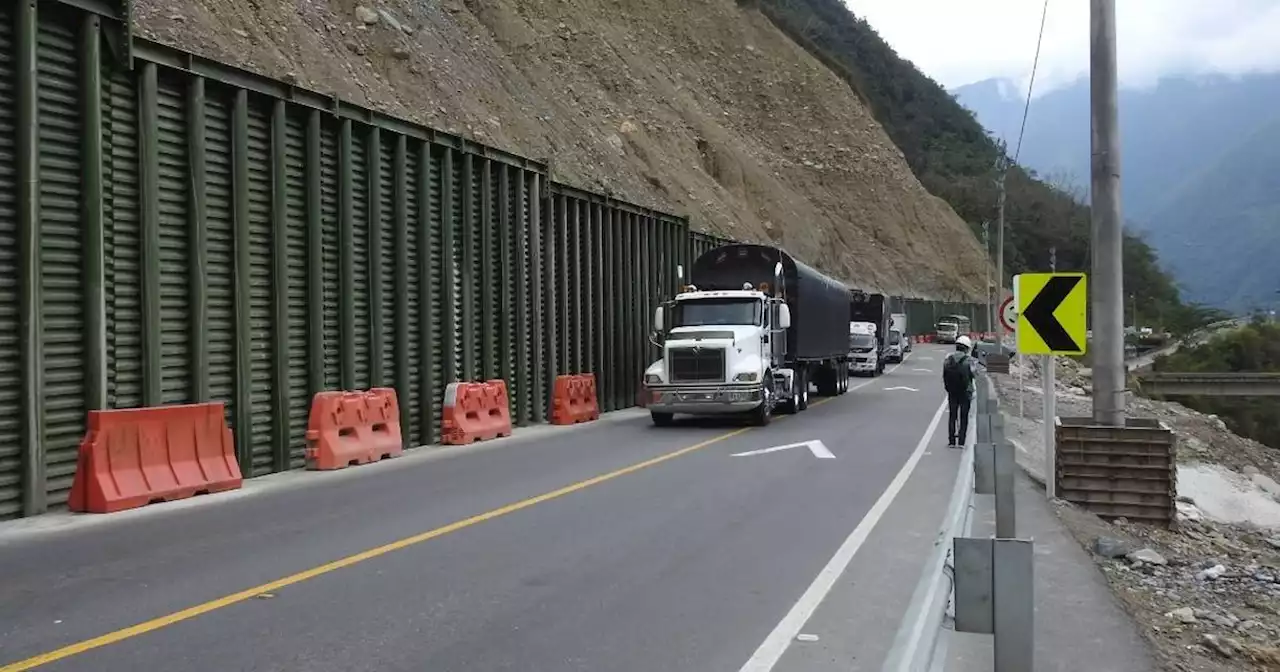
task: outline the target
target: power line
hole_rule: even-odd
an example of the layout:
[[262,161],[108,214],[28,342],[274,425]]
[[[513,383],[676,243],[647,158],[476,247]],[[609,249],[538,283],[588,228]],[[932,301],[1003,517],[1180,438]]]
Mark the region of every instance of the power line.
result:
[[1037,42],[1024,110],[1017,143],[1012,163],[1017,163],[1024,134],[1036,75],[1046,19],[1049,0],[1044,0],[1043,7]]

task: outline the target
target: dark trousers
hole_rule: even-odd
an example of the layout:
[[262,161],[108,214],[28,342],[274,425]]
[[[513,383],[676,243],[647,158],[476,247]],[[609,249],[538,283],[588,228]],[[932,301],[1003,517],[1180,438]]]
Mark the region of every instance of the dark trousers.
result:
[[958,394],[948,393],[949,416],[948,421],[949,445],[962,445],[967,437],[971,400],[967,392]]

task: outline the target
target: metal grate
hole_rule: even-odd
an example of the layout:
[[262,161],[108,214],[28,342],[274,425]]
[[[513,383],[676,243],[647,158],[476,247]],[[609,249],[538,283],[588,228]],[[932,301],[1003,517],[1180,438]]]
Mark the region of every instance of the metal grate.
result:
[[672,348],[669,352],[669,362],[671,382],[723,382],[725,378],[725,351],[721,348]]

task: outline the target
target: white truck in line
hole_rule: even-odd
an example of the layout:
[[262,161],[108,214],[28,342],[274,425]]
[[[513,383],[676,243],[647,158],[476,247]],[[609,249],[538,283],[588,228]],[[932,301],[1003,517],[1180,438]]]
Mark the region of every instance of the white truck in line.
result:
[[882,294],[850,289],[849,294],[849,369],[851,374],[856,375],[878,376],[884,372],[887,357],[888,317],[886,310],[887,298]]
[[[848,290],[844,285],[799,262],[780,249],[764,245],[732,244],[713,249],[698,257],[691,266],[690,283],[655,311],[653,342],[663,354],[645,370],[643,384],[644,401],[656,426],[669,426],[678,413],[698,416],[739,415],[758,425],[768,424],[775,410],[794,414],[808,408],[810,385],[816,385],[819,395],[834,396],[848,392]],[[683,283],[683,267],[676,272]]]
[[904,359],[906,353],[910,351],[910,344],[906,326],[906,313],[894,313],[890,315],[889,328],[885,348],[885,360],[890,363],[901,363]]

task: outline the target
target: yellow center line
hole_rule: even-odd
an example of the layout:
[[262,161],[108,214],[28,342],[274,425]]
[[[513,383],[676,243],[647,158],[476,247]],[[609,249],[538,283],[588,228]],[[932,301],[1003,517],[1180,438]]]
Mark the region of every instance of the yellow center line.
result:
[[[57,661],[144,634],[242,602],[264,593],[271,593],[325,574],[470,527],[663,463],[749,431],[753,427],[746,427],[713,437],[702,442],[548,492],[349,556],[169,614],[0,667],[0,672],[19,672]],[[834,398],[825,398],[809,405],[813,408]],[[783,420],[791,416],[784,416],[776,419]]]

